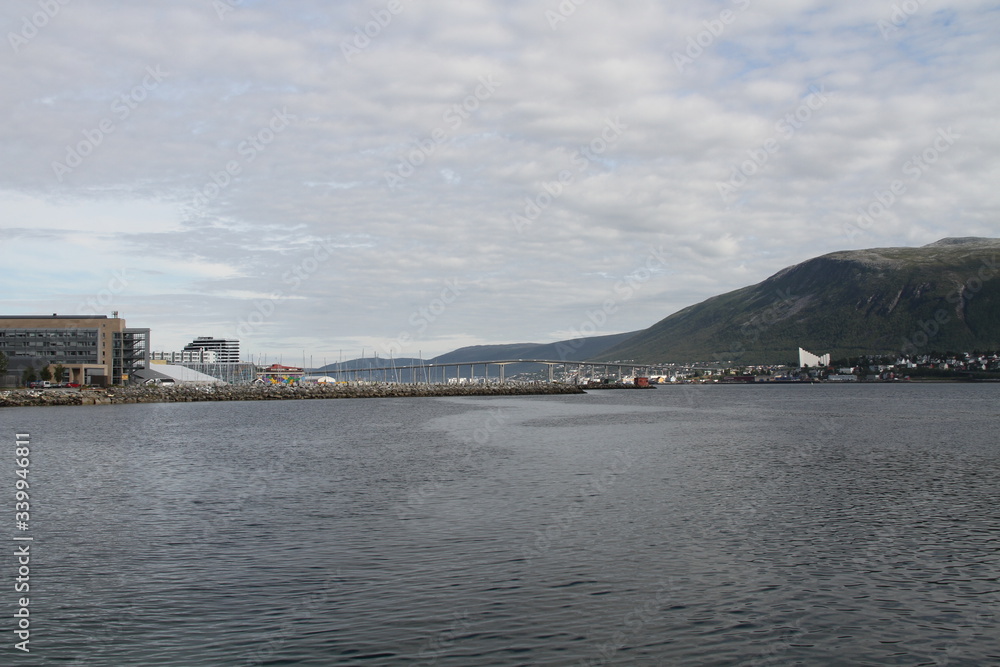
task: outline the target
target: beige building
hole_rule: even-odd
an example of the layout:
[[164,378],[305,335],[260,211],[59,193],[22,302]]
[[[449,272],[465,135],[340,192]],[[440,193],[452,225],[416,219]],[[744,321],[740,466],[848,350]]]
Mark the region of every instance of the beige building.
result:
[[128,328],[124,319],[104,316],[70,316],[54,314],[50,316],[0,316],[0,350],[8,359],[7,385],[17,381],[28,367],[33,368],[36,374],[46,366],[62,365],[67,372],[62,381],[82,384],[121,384],[127,382],[133,370],[149,367],[149,329]]

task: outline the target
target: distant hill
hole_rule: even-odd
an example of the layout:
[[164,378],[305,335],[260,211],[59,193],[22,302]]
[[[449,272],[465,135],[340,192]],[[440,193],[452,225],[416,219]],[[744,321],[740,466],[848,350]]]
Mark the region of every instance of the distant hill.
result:
[[[472,346],[461,348],[431,359],[373,357],[359,358],[324,366],[314,371],[319,374],[329,373],[340,377],[409,382],[413,379],[424,379],[438,372],[426,369],[436,364],[454,363],[471,364],[478,362],[517,359],[536,359],[574,361],[584,361],[598,355],[609,348],[624,342],[638,332],[625,333],[574,339],[545,344],[530,343]],[[548,369],[544,364],[516,363],[506,367],[505,376],[511,377],[519,373],[539,372]],[[499,368],[476,369],[477,375],[489,374],[492,378],[499,376]],[[365,371],[373,368],[398,369],[370,374]],[[420,366],[417,370],[400,369],[403,366]]]
[[868,354],[914,354],[923,351],[1000,350],[1000,239],[972,238],[949,238],[918,248],[882,248],[830,253],[787,268],[757,284],[720,295],[675,313],[628,339],[593,356],[592,360],[631,359],[641,362],[730,361],[737,363],[779,363],[796,360],[799,346],[817,354],[831,353],[833,359]]
[[426,364],[428,360],[422,360],[410,357],[391,359],[388,357],[366,357],[364,358],[357,358],[340,362],[331,363],[316,369],[312,372],[317,373],[331,372],[338,370],[354,370],[384,367]]
[[625,333],[581,338],[544,344],[530,343],[471,346],[457,349],[434,358],[433,363],[460,363],[508,359],[543,359],[550,360],[583,361],[599,356],[608,349],[621,344],[635,336],[638,332]]

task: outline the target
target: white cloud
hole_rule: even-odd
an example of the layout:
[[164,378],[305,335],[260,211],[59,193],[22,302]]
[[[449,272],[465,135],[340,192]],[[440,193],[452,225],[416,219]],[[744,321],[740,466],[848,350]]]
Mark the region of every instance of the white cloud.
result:
[[[459,344],[545,341],[580,324],[582,313],[603,303],[614,277],[629,275],[653,247],[672,249],[670,270],[654,276],[606,321],[604,333],[638,329],[703,298],[757,281],[785,266],[825,252],[853,247],[921,244],[948,235],[995,235],[1000,130],[996,124],[1000,14],[981,1],[946,10],[925,5],[893,30],[879,30],[892,7],[802,0],[742,0],[675,6],[642,2],[585,3],[553,27],[545,14],[559,3],[435,1],[409,4],[348,61],[342,50],[386,3],[242,3],[220,19],[210,2],[188,1],[124,6],[106,1],[67,5],[34,37],[0,56],[0,80],[9,101],[0,134],[7,158],[0,166],[0,229],[4,249],[21,263],[51,267],[38,277],[7,272],[4,312],[70,312],[124,268],[133,277],[107,308],[123,311],[132,325],[153,327],[155,347],[179,346],[197,335],[222,335],[246,318],[257,300],[281,293],[275,314],[246,340],[256,349],[331,357],[342,348],[355,355],[414,327],[409,317],[435,300],[448,280],[458,279],[469,288],[413,337],[412,353],[437,354]],[[876,224],[851,237],[844,229],[894,178],[906,181],[907,191]],[[961,136],[915,179],[904,172],[906,162],[929,145],[942,127]],[[724,201],[718,188],[771,138],[780,146]],[[819,87],[830,99],[793,125],[780,126]],[[24,0],[0,9],[6,25],[18,26],[37,6]],[[539,213],[520,234],[510,219],[532,200]],[[53,167],[75,149],[87,153],[68,173]],[[701,51],[679,70],[673,54],[686,52],[693,38]],[[385,181],[403,165],[406,174],[397,190]],[[609,119],[624,126],[619,135],[602,137]],[[556,196],[549,190],[564,172],[570,177]],[[735,18],[712,33],[726,8]],[[500,83],[476,94],[484,78]]]

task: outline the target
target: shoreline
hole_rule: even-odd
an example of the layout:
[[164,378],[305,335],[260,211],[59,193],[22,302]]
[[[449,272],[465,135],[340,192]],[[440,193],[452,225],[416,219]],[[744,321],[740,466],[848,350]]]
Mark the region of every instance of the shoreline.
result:
[[666,388],[676,386],[731,386],[842,385],[852,386],[878,384],[971,384],[1000,382],[994,379],[948,378],[915,378],[905,381],[845,382],[800,381],[796,382],[719,382],[652,385],[648,387],[580,385],[538,382],[521,384],[457,385],[421,385],[380,383],[368,384],[313,385],[296,387],[244,385],[192,386],[166,387],[158,386],[114,387],[106,389],[26,389],[22,388],[0,389],[0,407],[37,407],[71,405],[108,405],[148,403],[213,402],[245,401],[431,397],[483,396],[578,395],[593,390],[641,389]]
[[75,390],[45,389],[36,390],[16,389],[0,391],[0,407],[36,407],[70,405],[106,405],[148,403],[204,402],[282,400],[469,396],[512,396],[584,394],[583,388],[573,385],[540,383],[534,384],[490,385],[419,385],[387,384],[283,387],[279,386],[186,386],[176,387],[146,386]]

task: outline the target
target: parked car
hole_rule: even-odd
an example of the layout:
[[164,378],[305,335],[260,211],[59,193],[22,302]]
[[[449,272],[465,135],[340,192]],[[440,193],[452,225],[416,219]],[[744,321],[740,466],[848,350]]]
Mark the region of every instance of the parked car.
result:
[[28,388],[49,388],[53,385],[48,381],[33,381],[28,383]]

